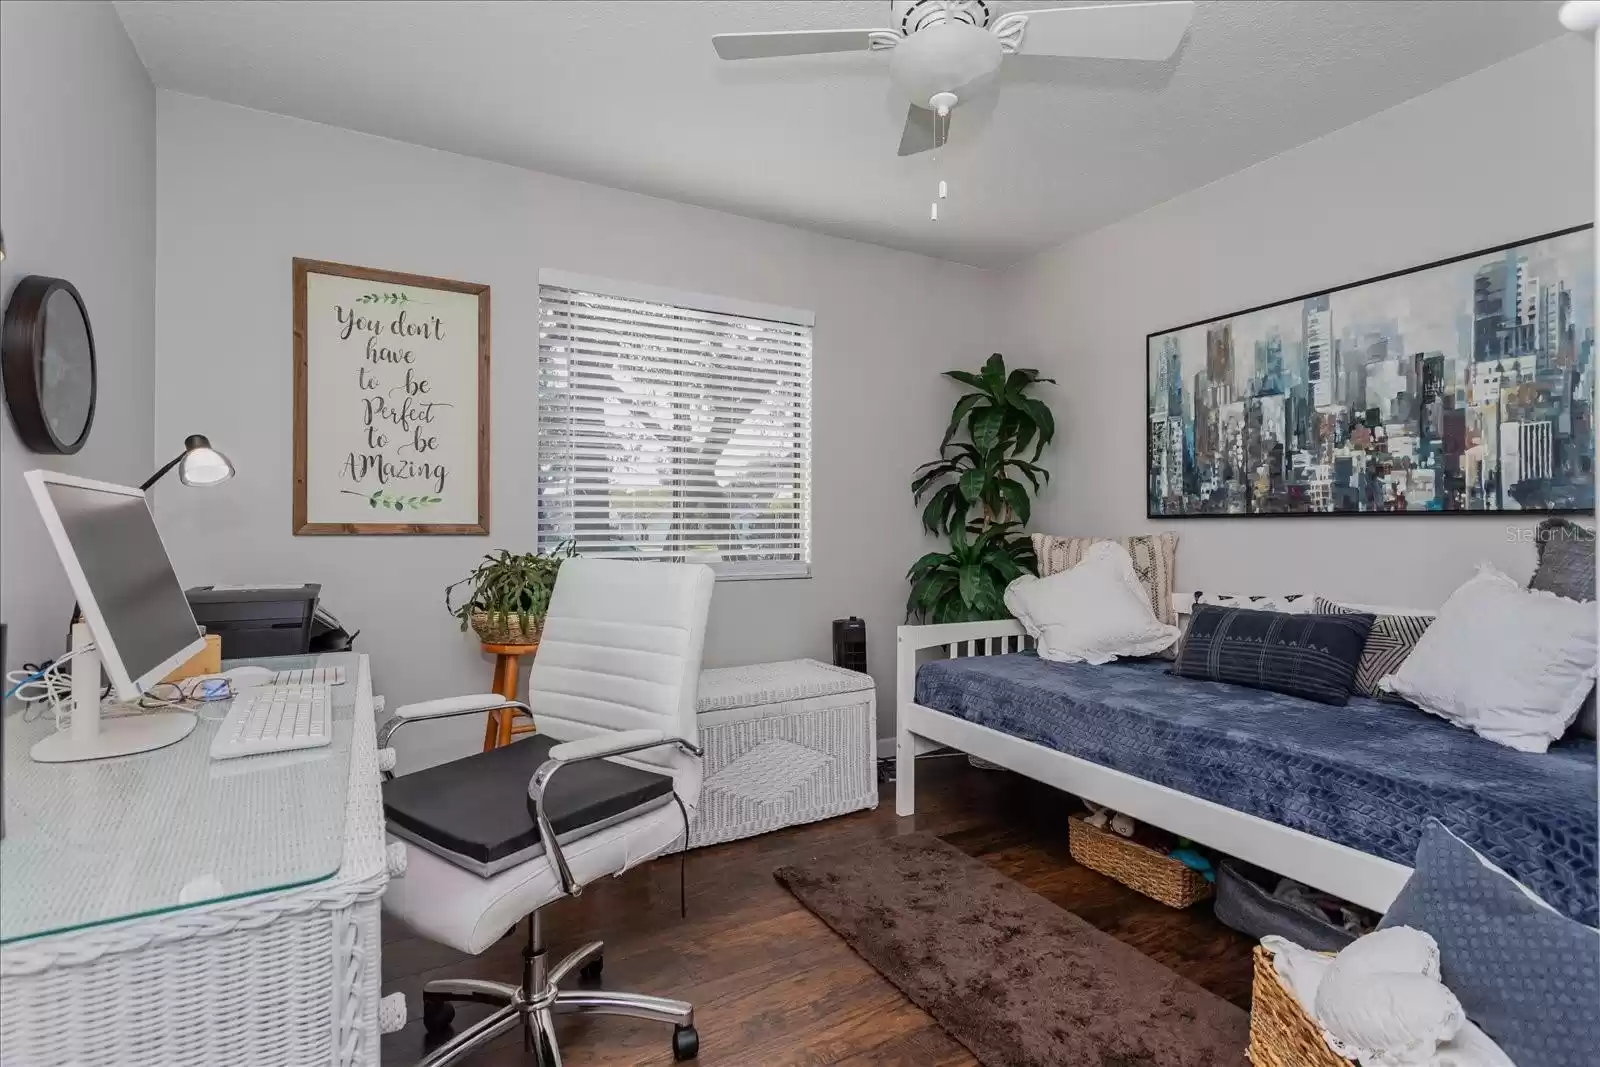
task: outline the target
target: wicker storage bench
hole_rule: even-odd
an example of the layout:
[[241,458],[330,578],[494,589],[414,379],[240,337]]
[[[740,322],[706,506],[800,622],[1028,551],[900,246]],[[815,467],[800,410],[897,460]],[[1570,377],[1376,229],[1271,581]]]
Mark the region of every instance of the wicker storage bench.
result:
[[689,847],[709,845],[876,806],[876,696],[872,677],[812,660],[806,659],[704,670],[700,678],[698,712],[705,778],[700,804],[689,826]]

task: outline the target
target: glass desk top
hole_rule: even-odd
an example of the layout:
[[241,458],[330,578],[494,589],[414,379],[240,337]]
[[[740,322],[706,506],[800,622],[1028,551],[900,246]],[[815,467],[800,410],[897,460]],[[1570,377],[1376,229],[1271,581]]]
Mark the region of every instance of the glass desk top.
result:
[[13,712],[4,721],[4,839],[0,843],[0,944],[311,883],[333,876],[342,863],[353,718],[361,674],[358,653],[249,660],[279,669],[312,666],[344,666],[347,683],[331,687],[333,738],[324,748],[212,761],[208,750],[228,703],[198,705],[199,724],[184,740],[160,750],[83,763],[39,764],[29,759],[30,746],[55,728],[47,711],[33,723]]

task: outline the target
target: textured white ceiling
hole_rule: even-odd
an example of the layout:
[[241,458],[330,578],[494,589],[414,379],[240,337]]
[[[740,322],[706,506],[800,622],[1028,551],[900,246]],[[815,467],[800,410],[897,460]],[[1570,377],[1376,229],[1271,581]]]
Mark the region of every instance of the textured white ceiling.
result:
[[[943,161],[895,156],[906,106],[891,95],[883,54],[862,53],[727,63],[716,59],[708,38],[715,32],[887,26],[884,0],[683,0],[375,3],[334,0],[211,3],[119,1],[117,10],[158,86],[493,160],[984,266],[999,266],[1194,188],[1557,36],[1555,2],[1201,0],[1185,43],[1171,61],[1152,64],[1010,56],[990,98],[958,109]],[[938,223],[928,221],[929,195],[939,175],[951,185]],[[1484,151],[1508,143],[1506,131],[1485,131]],[[1048,4],[998,2],[998,12]]]

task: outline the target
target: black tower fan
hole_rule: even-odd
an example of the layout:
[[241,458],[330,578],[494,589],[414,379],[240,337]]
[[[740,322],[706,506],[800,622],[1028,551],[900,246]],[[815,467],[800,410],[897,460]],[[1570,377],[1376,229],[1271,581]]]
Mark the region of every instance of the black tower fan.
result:
[[863,619],[853,616],[846,619],[837,619],[832,622],[833,640],[833,661],[836,666],[863,673],[867,673],[866,628]]

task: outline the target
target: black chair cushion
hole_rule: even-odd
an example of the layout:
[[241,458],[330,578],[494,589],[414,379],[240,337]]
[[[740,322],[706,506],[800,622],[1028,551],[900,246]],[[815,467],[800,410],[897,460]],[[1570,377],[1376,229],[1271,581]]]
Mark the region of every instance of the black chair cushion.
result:
[[[390,831],[485,877],[543,852],[533,801],[528,795],[529,781],[557,742],[541,734],[511,744],[393,779],[383,784],[385,812]],[[559,840],[564,843],[624,819],[670,802],[674,785],[670,777],[600,759],[574,763],[561,769],[552,779],[545,795],[546,810]]]

